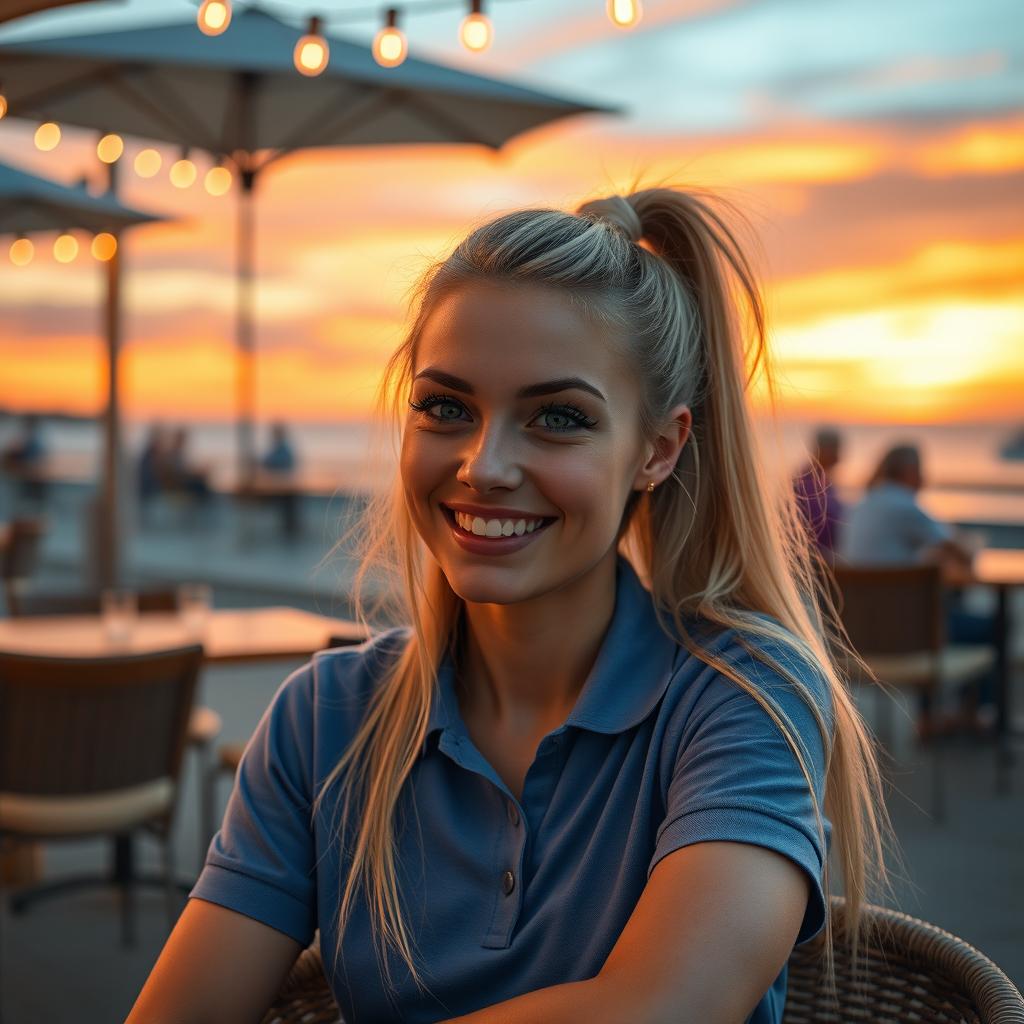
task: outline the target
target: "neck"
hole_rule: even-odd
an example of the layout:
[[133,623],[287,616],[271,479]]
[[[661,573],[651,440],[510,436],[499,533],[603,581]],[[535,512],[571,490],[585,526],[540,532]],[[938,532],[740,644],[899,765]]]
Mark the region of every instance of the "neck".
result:
[[564,721],[574,705],[597,656],[614,611],[616,552],[614,547],[596,566],[558,588],[532,599],[509,605],[465,603],[464,638],[461,661],[462,716],[487,720],[496,727],[526,733],[555,720]]

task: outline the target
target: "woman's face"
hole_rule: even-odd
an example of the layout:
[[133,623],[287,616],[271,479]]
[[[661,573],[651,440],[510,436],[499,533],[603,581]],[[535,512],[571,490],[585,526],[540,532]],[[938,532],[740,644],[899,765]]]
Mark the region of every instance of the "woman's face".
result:
[[[624,506],[631,490],[645,488],[647,479],[640,471],[649,449],[641,440],[638,419],[639,388],[621,355],[560,291],[540,287],[474,283],[460,288],[438,304],[423,329],[415,361],[413,388],[401,453],[401,471],[407,505],[420,534],[457,594],[470,602],[508,604],[540,596],[584,575],[613,550]],[[531,534],[525,527],[540,524]]]

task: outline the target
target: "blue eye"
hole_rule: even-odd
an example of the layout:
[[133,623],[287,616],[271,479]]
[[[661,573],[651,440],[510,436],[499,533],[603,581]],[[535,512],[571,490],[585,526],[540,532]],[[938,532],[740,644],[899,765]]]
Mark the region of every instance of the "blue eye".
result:
[[[409,402],[410,408],[436,423],[450,423],[459,421],[458,414],[464,407],[461,401],[449,395],[430,393],[418,400]],[[560,424],[550,424],[545,428],[551,432],[569,432],[578,428],[589,429],[595,426],[597,421],[589,417],[578,407],[570,403],[552,403],[544,406],[536,413],[534,419],[542,417],[559,417],[564,421]],[[456,409],[455,415],[444,415],[444,409]],[[431,411],[436,408],[442,409],[440,416]]]

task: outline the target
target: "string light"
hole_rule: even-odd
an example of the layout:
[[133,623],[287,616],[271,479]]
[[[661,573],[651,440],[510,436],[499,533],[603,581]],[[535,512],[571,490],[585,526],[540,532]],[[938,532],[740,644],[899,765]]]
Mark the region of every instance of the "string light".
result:
[[34,254],[34,246],[31,240],[23,236],[19,236],[12,244],[9,251],[9,256],[12,263],[17,266],[26,266],[32,261]]
[[134,167],[136,174],[143,178],[150,178],[155,176],[159,171],[162,165],[162,158],[159,152],[152,148],[147,148],[140,151],[136,156],[134,162]]
[[321,19],[315,16],[310,18],[307,34],[301,37],[296,44],[293,53],[293,58],[296,69],[305,76],[312,77],[321,74],[327,66],[329,58],[329,47],[327,42],[320,31]]
[[8,102],[4,94],[0,92],[0,120],[7,114],[8,108]]
[[230,0],[203,0],[197,14],[197,24],[201,32],[209,36],[216,36],[221,34],[229,27],[232,12]]
[[124,144],[122,138],[116,134],[106,134],[99,141],[97,145],[97,156],[104,163],[111,164],[117,161],[123,153],[124,149]]
[[35,144],[38,149],[42,151],[51,151],[59,144],[61,137],[61,132],[59,126],[55,123],[51,122],[47,122],[40,125],[35,132]]
[[170,180],[175,187],[182,189],[190,187],[195,181],[197,177],[197,167],[189,158],[189,151],[186,147],[182,152],[181,158],[173,164],[170,170]]
[[460,27],[460,39],[465,48],[473,52],[483,52],[491,45],[493,34],[492,24],[482,10],[482,0],[471,0],[471,11],[463,20]]
[[72,235],[68,233],[63,233],[54,241],[53,252],[54,258],[61,263],[70,263],[78,256],[79,250],[79,245],[77,239]]
[[230,170],[221,164],[211,168],[205,175],[204,184],[206,191],[213,196],[225,195],[232,185],[232,176]]
[[117,250],[117,240],[115,236],[106,232],[101,232],[93,237],[91,244],[91,253],[94,258],[99,261],[106,262],[112,259]]
[[372,52],[377,63],[384,67],[394,67],[400,65],[405,59],[407,55],[407,39],[397,26],[398,11],[394,8],[390,8],[386,14],[386,24],[377,34],[374,40]]
[[640,0],[608,0],[608,15],[613,24],[621,28],[632,28],[641,20],[642,12]]

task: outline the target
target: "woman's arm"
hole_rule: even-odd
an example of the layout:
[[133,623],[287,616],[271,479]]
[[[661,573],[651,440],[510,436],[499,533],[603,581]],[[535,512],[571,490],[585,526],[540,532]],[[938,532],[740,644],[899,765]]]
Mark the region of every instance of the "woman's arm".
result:
[[269,1007],[302,949],[298,943],[288,936],[253,919],[202,899],[190,898],[124,1024],[256,1024]]
[[786,857],[761,847],[738,843],[705,842],[677,849],[658,862],[627,924],[599,974],[591,980],[547,987],[444,1023],[451,1024],[641,1024],[742,1024],[771,986],[792,952],[807,904],[810,883],[801,869]]

